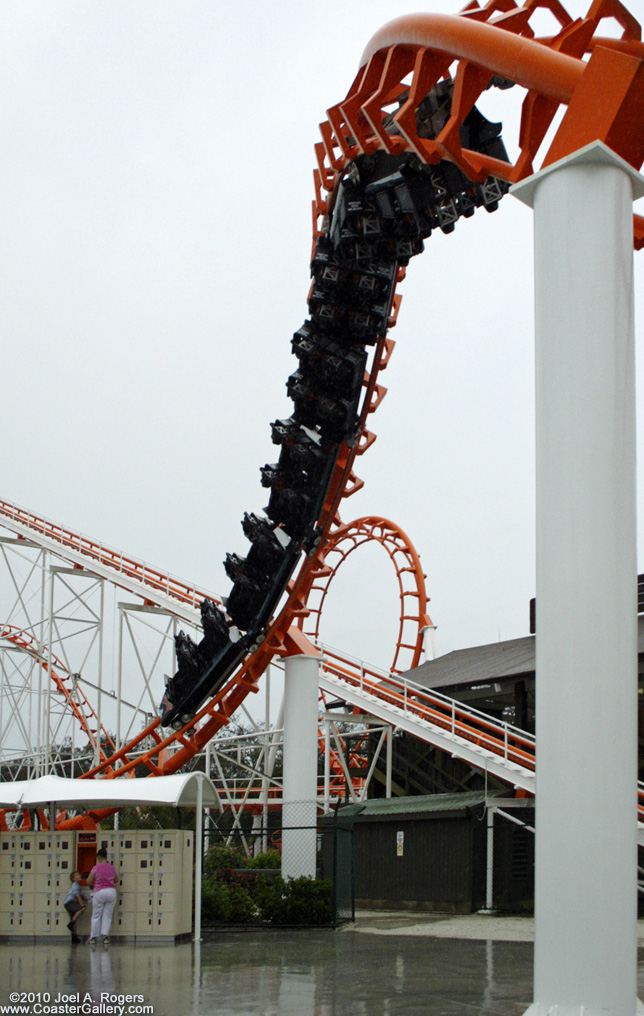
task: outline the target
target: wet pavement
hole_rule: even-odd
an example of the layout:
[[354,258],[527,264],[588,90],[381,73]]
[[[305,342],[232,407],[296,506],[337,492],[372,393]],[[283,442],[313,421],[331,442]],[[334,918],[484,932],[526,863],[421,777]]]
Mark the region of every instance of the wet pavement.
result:
[[[134,1006],[129,1012],[143,1012],[142,1006],[153,1006],[153,1016],[402,1016],[487,1016],[520,1016],[532,1000],[532,947],[530,919],[439,918],[422,915],[361,914],[356,924],[339,930],[220,932],[197,946],[187,943],[176,945],[138,945],[113,943],[109,948],[67,944],[0,945],[0,1007],[9,1003],[10,992],[50,992],[49,1006],[68,996],[71,1005],[85,1003],[84,1013],[120,1013],[119,1005]],[[644,988],[644,952],[640,949],[639,982],[641,995]],[[485,937],[504,933],[513,940]],[[134,999],[117,998],[128,994],[141,997]]]

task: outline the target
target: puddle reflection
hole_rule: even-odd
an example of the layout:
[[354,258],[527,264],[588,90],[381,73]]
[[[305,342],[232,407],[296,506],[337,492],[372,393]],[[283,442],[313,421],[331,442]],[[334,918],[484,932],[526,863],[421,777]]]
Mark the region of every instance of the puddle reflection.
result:
[[532,1001],[532,944],[523,942],[488,942],[323,930],[298,932],[228,933],[195,947],[191,944],[138,946],[113,943],[109,948],[52,944],[47,946],[0,945],[0,963],[6,996],[13,990],[81,995],[99,1004],[103,995],[139,994],[154,1010],[154,1016],[391,1016],[472,1016],[518,1016]]

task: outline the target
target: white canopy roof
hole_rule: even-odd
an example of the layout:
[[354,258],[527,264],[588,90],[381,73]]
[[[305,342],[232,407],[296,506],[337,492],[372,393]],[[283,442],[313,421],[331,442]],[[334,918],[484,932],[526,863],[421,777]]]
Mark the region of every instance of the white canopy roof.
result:
[[202,803],[204,807],[214,807],[222,811],[219,795],[212,781],[201,772],[156,777],[101,779],[70,779],[49,775],[26,781],[0,782],[0,807],[12,809],[47,805],[51,802],[81,808],[114,808],[143,805],[171,805],[177,807],[196,807],[198,783],[202,784]]

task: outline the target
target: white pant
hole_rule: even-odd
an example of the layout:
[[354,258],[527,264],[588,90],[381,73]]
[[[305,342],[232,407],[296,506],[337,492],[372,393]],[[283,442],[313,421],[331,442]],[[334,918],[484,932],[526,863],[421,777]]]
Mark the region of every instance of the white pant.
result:
[[117,893],[115,888],[105,888],[94,892],[93,899],[93,906],[91,924],[91,938],[105,937],[109,937],[113,914],[117,898]]

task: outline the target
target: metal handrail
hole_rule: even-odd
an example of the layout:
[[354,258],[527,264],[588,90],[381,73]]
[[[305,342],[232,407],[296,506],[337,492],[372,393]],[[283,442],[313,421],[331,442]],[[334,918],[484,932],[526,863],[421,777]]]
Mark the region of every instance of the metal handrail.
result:
[[195,609],[206,598],[221,603],[221,598],[214,593],[201,590],[168,572],[157,569],[119,550],[75,532],[43,516],[38,516],[11,501],[0,499],[0,525],[3,518],[10,520],[33,533],[38,534],[66,549],[98,563],[121,575],[139,582],[149,590],[161,593]]
[[352,660],[344,654],[318,643],[322,656],[322,665],[325,671],[355,687],[363,693],[370,694],[388,706],[442,729],[454,737],[460,737],[498,756],[506,762],[517,764],[533,772],[535,768],[535,736],[502,720],[498,720],[479,710],[461,704],[449,697],[399,675],[387,673],[365,663]]

